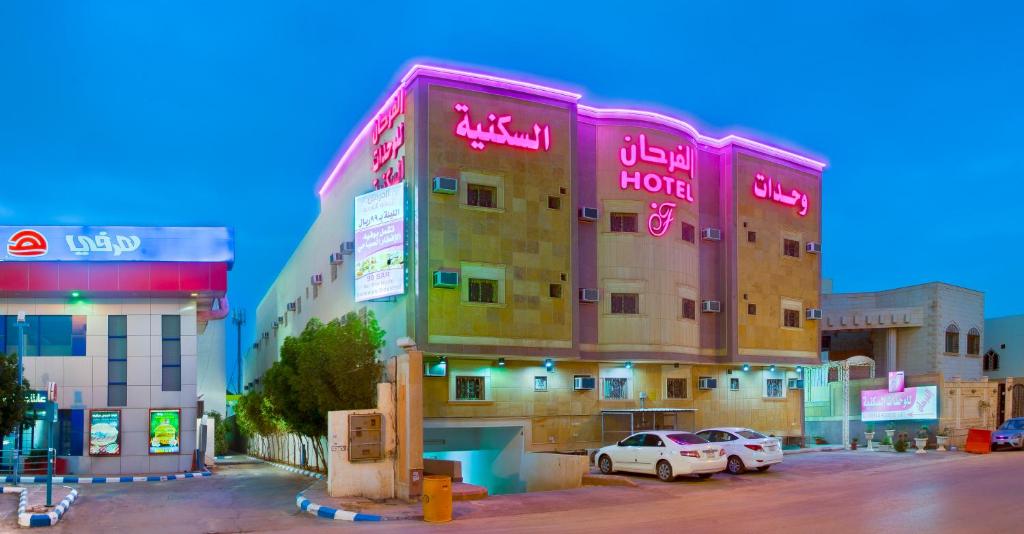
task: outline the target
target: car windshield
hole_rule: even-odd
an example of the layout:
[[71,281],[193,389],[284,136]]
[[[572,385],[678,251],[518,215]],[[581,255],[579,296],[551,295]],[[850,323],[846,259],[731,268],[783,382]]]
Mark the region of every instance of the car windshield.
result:
[[1011,419],[1007,421],[1000,427],[998,427],[1002,430],[1024,430],[1024,419]]
[[680,433],[676,434],[671,434],[667,435],[667,438],[680,445],[693,445],[707,443],[709,442],[701,437],[691,433]]
[[755,431],[749,430],[742,430],[735,433],[739,434],[738,435],[746,439],[758,439],[765,438],[768,437]]

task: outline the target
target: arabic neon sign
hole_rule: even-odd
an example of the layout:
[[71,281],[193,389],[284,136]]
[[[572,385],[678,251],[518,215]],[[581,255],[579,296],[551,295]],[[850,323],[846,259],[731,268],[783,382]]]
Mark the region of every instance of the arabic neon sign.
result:
[[40,232],[30,229],[21,229],[13,234],[9,239],[7,245],[7,253],[12,256],[19,257],[33,257],[42,256],[46,254],[48,250],[48,244],[46,239]]
[[[405,172],[404,158],[405,124],[404,118],[405,112],[405,90],[399,90],[394,96],[390,104],[385,106],[378,114],[370,125],[370,140],[373,150],[371,167],[374,174],[373,185],[377,190],[403,181]],[[389,139],[383,139],[383,135],[394,127],[395,134]]]
[[[680,144],[674,149],[666,149],[649,143],[646,134],[640,133],[635,142],[630,134],[623,137],[624,141],[627,145],[620,148],[618,154],[619,162],[624,168],[620,170],[619,185],[622,190],[643,190],[652,194],[662,194],[684,202],[693,203],[692,187],[689,181],[693,175],[693,160],[694,152],[691,147]],[[662,237],[667,233],[674,219],[674,213],[677,203],[673,201],[649,203],[652,212],[648,219],[648,232],[655,237]],[[630,170],[641,162],[658,167],[658,172],[643,172],[639,170]],[[686,178],[671,175],[678,172],[684,173]]]
[[797,212],[799,216],[805,216],[808,212],[809,204],[807,195],[797,189],[793,189],[788,193],[784,193],[781,183],[777,182],[761,173],[756,173],[753,185],[753,193],[755,197],[766,200],[769,200],[783,205],[795,207],[799,205]]
[[485,131],[481,122],[477,122],[475,128],[471,126],[471,120],[469,114],[470,109],[468,105],[460,103],[455,103],[453,110],[459,113],[463,113],[463,117],[458,123],[454,132],[455,136],[467,139],[471,148],[482,151],[490,144],[501,145],[532,151],[549,151],[551,143],[549,125],[534,124],[532,138],[529,132],[520,132],[510,131],[509,125],[513,119],[511,115],[498,115],[491,113],[487,116],[490,123]]

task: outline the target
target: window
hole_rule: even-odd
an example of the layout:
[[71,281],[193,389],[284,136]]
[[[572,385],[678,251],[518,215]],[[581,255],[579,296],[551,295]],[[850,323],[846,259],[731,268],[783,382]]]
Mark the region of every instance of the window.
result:
[[455,379],[455,399],[465,401],[481,401],[485,400],[485,377],[479,376],[457,376]]
[[85,423],[84,410],[80,409],[58,409],[58,441],[56,444],[56,454],[60,456],[82,456],[84,448],[84,429]]
[[784,239],[783,244],[783,254],[786,256],[795,257],[795,258],[800,256],[800,242],[796,240]]
[[830,351],[831,343],[831,336],[827,335],[823,335],[821,339],[821,351],[826,352]]
[[754,231],[748,231],[747,234],[747,241],[751,243],[755,243],[756,241],[756,232]]
[[645,438],[642,446],[649,447],[665,447],[660,437],[655,434],[646,434]]
[[988,371],[995,371],[999,369],[999,354],[992,350],[988,350],[983,357],[983,370]]
[[689,433],[679,433],[675,434],[670,434],[665,437],[680,445],[695,445],[707,443],[706,439],[700,435]]
[[666,390],[667,392],[666,397],[669,399],[688,399],[687,390],[687,378],[667,378]]
[[784,317],[784,326],[791,328],[800,328],[800,311],[792,309],[783,309]]
[[611,232],[629,232],[633,233],[637,232],[637,215],[634,213],[611,213],[611,229],[610,227]]
[[603,379],[603,398],[606,399],[617,400],[628,399],[628,391],[627,387],[628,383],[628,379],[623,377],[612,377]]
[[467,204],[473,206],[488,208],[496,208],[497,187],[474,184],[467,184]]
[[682,238],[683,240],[691,243],[695,243],[695,226],[691,224],[685,222],[681,222],[682,232]]
[[534,376],[534,391],[539,392],[545,392],[548,390],[547,377],[545,376]]
[[560,208],[560,201],[561,201],[560,197],[554,196],[548,196],[548,209],[559,210]]
[[483,303],[496,303],[497,287],[497,281],[493,280],[469,278],[469,301]]
[[740,385],[739,378],[735,377],[731,377],[733,378],[730,378],[730,385],[729,387],[730,391],[739,391],[740,387]]
[[748,315],[756,315],[756,304],[748,304],[747,308],[748,312]]
[[945,339],[945,352],[952,354],[959,354],[959,329],[955,324],[951,324],[946,328]]
[[[86,340],[86,315],[30,315],[26,317],[25,336],[25,356],[85,356]],[[16,353],[18,345],[17,315],[0,316],[0,350],[7,354]]]
[[646,434],[637,434],[624,439],[621,443],[622,446],[642,446],[646,438]]
[[981,338],[980,331],[975,328],[971,328],[967,335],[967,355],[980,355],[980,342]]
[[127,315],[109,315],[108,320],[108,393],[107,406],[127,406]]
[[297,297],[296,302],[296,314],[301,314],[302,312],[302,302],[301,297]]
[[562,284],[549,284],[549,297],[554,298],[562,298]]
[[612,293],[611,298],[611,314],[638,314],[638,294],[632,293]]
[[770,398],[784,398],[783,379],[779,378],[767,378],[765,385],[765,397]]
[[736,432],[739,436],[745,439],[763,439],[768,437],[756,431],[748,430],[743,430]]
[[162,349],[162,378],[161,383],[162,391],[181,391],[181,342],[180,338],[181,324],[181,317],[177,315],[163,315],[161,327]]
[[686,298],[682,298],[682,317],[685,319],[695,319],[695,300]]

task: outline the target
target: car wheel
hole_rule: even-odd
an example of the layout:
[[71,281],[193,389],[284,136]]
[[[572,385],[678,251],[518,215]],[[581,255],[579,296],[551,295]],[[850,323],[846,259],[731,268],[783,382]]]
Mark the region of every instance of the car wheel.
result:
[[771,466],[769,465],[765,466],[761,466],[757,467],[757,470],[760,472],[764,472],[769,470]]
[[659,479],[665,482],[669,482],[673,480],[674,476],[671,464],[667,461],[662,460],[657,465],[657,475]]
[[600,471],[604,474],[611,474],[613,471],[612,461],[611,461],[609,456],[604,455],[600,457],[598,464]]
[[711,473],[702,473],[697,475],[699,479],[707,479],[711,477],[712,477],[713,474]]
[[727,463],[727,469],[730,474],[736,475],[744,473],[747,470],[742,460],[737,456],[729,456]]

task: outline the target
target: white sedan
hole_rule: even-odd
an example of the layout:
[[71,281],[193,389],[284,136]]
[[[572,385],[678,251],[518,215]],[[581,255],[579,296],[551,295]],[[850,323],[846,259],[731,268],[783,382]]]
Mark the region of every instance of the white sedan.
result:
[[779,441],[748,428],[736,427],[722,427],[702,430],[696,433],[700,437],[716,445],[723,447],[728,456],[727,469],[731,474],[740,474],[749,469],[756,469],[760,471],[767,471],[772,465],[783,462],[783,454]]
[[609,474],[616,471],[626,471],[639,473],[656,474],[662,481],[670,481],[680,475],[696,475],[701,478],[707,478],[726,469],[726,453],[724,449],[712,444],[692,433],[679,431],[649,431],[634,434],[615,444],[601,448],[594,454],[595,461],[602,473]]

